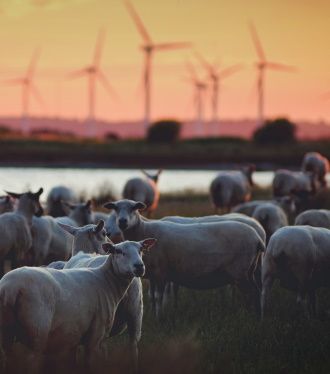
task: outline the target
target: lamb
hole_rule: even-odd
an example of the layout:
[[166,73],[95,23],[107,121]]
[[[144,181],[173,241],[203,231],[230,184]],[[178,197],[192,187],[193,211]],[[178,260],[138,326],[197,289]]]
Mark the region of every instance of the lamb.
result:
[[306,153],[303,159],[302,166],[302,171],[305,172],[310,172],[316,176],[322,187],[326,187],[327,184],[326,179],[326,175],[330,170],[329,160],[328,159],[317,152],[309,152],[307,153]]
[[253,165],[240,171],[224,171],[220,172],[216,178],[212,182],[210,187],[210,191],[211,199],[215,208],[216,212],[220,209],[224,209],[224,212],[229,212],[232,207],[240,203],[250,200],[251,196],[251,188],[253,185],[252,174],[255,169]]
[[0,199],[0,214],[2,214],[8,212],[12,212],[14,209],[14,203],[13,199],[11,199],[9,195],[5,195],[7,196],[1,196]]
[[297,216],[294,224],[297,225],[307,225],[315,227],[321,227],[325,228],[330,229],[330,210],[320,209],[312,209],[303,212]]
[[47,197],[47,208],[48,214],[54,217],[61,217],[67,214],[65,212],[63,209],[62,202],[75,203],[77,202],[77,198],[73,190],[65,186],[56,186],[51,189]]
[[158,184],[159,177],[162,171],[162,168],[156,172],[158,173],[152,175],[143,170],[142,171],[146,177],[145,179],[139,178],[133,178],[127,181],[124,187],[122,195],[124,199],[129,199],[143,202],[147,207],[146,212],[149,218],[156,209],[157,209],[160,195],[159,193]]
[[258,205],[266,203],[271,203],[276,204],[283,209],[287,216],[291,216],[290,215],[295,213],[296,209],[295,202],[293,196],[284,196],[271,200],[254,200],[240,204],[234,207],[231,211],[234,213],[239,213],[247,215],[251,217],[252,217],[255,210]]
[[288,219],[284,211],[281,207],[276,204],[270,202],[268,203],[259,204],[255,209],[252,217],[259,221],[263,227],[266,233],[267,238],[265,243],[268,243],[270,238],[273,234],[275,232],[282,227],[288,226]]
[[318,287],[329,286],[330,261],[330,230],[323,228],[317,228],[309,226],[293,226],[291,227],[283,227],[273,234],[269,242],[262,264],[262,282],[261,307],[262,317],[264,316],[269,297],[270,291],[275,278],[279,278],[282,286],[298,293],[298,302],[304,302],[307,294],[308,298],[308,308],[310,315],[315,315],[315,305],[316,301],[315,292]]
[[92,223],[91,200],[89,200],[85,203],[71,204],[66,202],[62,203],[63,208],[66,213],[66,216],[56,218],[57,222],[73,226],[83,226]]
[[24,345],[29,354],[29,358],[40,370],[42,366],[41,356],[51,354],[58,356],[62,355],[73,356],[79,345],[83,345],[85,349],[85,358],[87,367],[93,373],[93,363],[102,350],[108,350],[106,340],[112,330],[115,313],[119,303],[127,291],[134,277],[144,276],[145,268],[141,257],[143,252],[149,249],[155,243],[154,238],[138,242],[126,242],[115,245],[106,242],[105,248],[110,254],[102,266],[94,268],[87,268],[56,270],[49,268],[24,267],[7,273],[0,282],[0,325],[2,350],[6,355],[10,353],[14,340]]
[[153,251],[145,256],[146,276],[156,287],[156,299],[153,304],[157,316],[159,316],[165,285],[169,282],[173,282],[177,285],[195,289],[209,289],[231,284],[237,285],[242,292],[256,295],[257,291],[253,276],[261,254],[264,250],[264,243],[254,229],[244,223],[228,221],[224,222],[196,224],[179,224],[171,222],[142,219],[139,211],[146,208],[145,203],[128,200],[122,200],[108,203],[104,206],[115,211],[117,218],[117,223],[126,240],[140,240],[149,236],[157,237],[158,241]]
[[[102,247],[106,240],[106,235],[104,227],[104,221],[100,221],[97,225],[88,225],[81,228],[75,228],[67,225],[59,224],[62,228],[71,234],[74,238],[72,252],[72,256],[68,262],[56,262],[47,266],[54,268],[61,269],[83,268],[81,267],[94,268],[103,265],[106,261],[108,257],[107,255],[96,256],[95,253],[99,253],[104,254]],[[133,358],[133,362],[137,363],[137,345],[141,337],[143,310],[143,296],[142,283],[140,278],[134,278],[122,300],[120,301],[115,316],[110,336],[114,336],[120,334],[127,328],[130,339],[130,344]]]
[[18,206],[16,212],[8,212],[0,215],[0,276],[3,276],[4,272],[4,264],[6,257],[10,257],[12,264],[12,268],[19,266],[23,261],[32,244],[31,228],[33,215],[41,215],[43,211],[39,201],[39,198],[43,191],[41,187],[36,193],[28,192],[19,194],[11,192],[6,192],[12,197],[18,200]]

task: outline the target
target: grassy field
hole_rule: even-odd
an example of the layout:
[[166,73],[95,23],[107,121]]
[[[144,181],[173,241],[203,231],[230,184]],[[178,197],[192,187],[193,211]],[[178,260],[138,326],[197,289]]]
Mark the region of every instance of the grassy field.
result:
[[[145,292],[145,310],[142,339],[140,345],[140,373],[236,373],[283,373],[330,373],[330,290],[319,290],[318,318],[309,321],[296,304],[294,295],[275,284],[271,299],[271,313],[261,324],[253,311],[246,310],[242,298],[237,292],[233,299],[230,290],[224,289],[205,291],[194,291],[180,288],[178,309],[174,308],[173,302],[170,298],[160,322],[156,321],[151,311],[147,293]],[[194,216],[212,213],[212,208],[207,196],[190,192],[179,195],[167,195],[162,197],[157,213],[158,217],[173,214],[177,214]],[[118,373],[127,373],[127,358],[125,348],[126,339],[125,335],[111,339],[113,372]],[[270,197],[270,190],[259,190],[254,193],[257,199]],[[329,191],[322,201],[326,206],[330,207]]]

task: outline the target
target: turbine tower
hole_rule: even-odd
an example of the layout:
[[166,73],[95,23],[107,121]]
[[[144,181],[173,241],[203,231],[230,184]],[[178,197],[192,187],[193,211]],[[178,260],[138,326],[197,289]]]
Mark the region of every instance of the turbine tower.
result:
[[205,92],[207,88],[207,84],[198,77],[193,65],[187,62],[186,67],[189,73],[189,82],[193,85],[194,89],[194,103],[196,110],[195,133],[196,136],[205,136],[204,109],[204,98]]
[[100,67],[100,65],[105,39],[105,32],[102,28],[99,32],[95,48],[93,57],[92,64],[80,69],[73,72],[67,77],[70,79],[74,79],[83,77],[87,77],[88,81],[88,110],[86,135],[93,138],[96,134],[95,123],[96,95],[96,84],[98,80],[110,96],[114,96],[114,92],[106,76]]
[[292,72],[296,70],[294,67],[275,62],[267,61],[265,53],[259,38],[255,27],[253,23],[250,23],[249,26],[251,35],[256,52],[258,57],[258,61],[256,63],[256,67],[258,74],[257,79],[258,101],[258,109],[257,116],[258,114],[257,126],[261,126],[264,122],[264,101],[265,103],[264,87],[265,73],[268,68],[273,70],[280,71]]
[[146,132],[150,123],[151,109],[151,85],[152,63],[152,58],[155,51],[162,51],[171,50],[190,47],[192,43],[182,42],[160,43],[155,44],[152,40],[151,37],[141,19],[133,6],[129,1],[125,1],[125,4],[128,11],[135,24],[136,27],[142,38],[144,43],[141,47],[143,52],[145,56],[143,80],[144,84],[144,128],[145,132]]
[[211,97],[212,122],[213,124],[213,134],[217,136],[217,124],[219,123],[219,119],[218,115],[219,109],[218,110],[219,101],[220,87],[223,80],[237,72],[242,69],[242,65],[238,64],[227,67],[223,69],[219,68],[217,64],[212,64],[208,61],[200,54],[196,52],[195,55],[208,74],[211,85],[212,92]]
[[21,126],[21,130],[24,135],[28,135],[30,132],[30,125],[29,121],[30,109],[30,97],[33,96],[42,108],[44,106],[44,102],[40,93],[37,87],[34,82],[34,78],[35,74],[36,66],[40,56],[40,49],[36,49],[31,59],[27,69],[25,75],[21,77],[9,79],[3,82],[4,85],[15,86],[21,86],[22,90],[22,103]]

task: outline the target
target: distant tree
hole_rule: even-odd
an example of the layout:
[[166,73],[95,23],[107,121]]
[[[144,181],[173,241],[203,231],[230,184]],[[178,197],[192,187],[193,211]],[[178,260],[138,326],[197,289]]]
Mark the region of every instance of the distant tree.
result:
[[261,127],[256,130],[253,135],[253,139],[256,143],[261,144],[271,144],[292,143],[296,141],[296,137],[295,135],[296,129],[296,125],[285,118],[280,118],[268,121]]
[[181,123],[175,120],[167,119],[169,120],[161,120],[154,123],[149,127],[147,135],[147,139],[149,142],[162,143],[172,143],[179,139],[181,128]]

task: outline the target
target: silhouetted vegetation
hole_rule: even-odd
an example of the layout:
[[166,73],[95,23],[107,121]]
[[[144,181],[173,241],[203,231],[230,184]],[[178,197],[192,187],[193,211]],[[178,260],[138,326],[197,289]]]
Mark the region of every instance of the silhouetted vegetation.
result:
[[283,118],[279,118],[274,120],[268,121],[261,127],[256,130],[253,135],[253,140],[257,143],[263,145],[273,144],[277,144],[292,143],[296,141],[295,134],[296,129],[296,125],[291,122],[287,119]]
[[160,120],[151,125],[148,130],[147,139],[149,142],[158,143],[173,143],[179,139],[181,127],[181,123],[175,120]]

